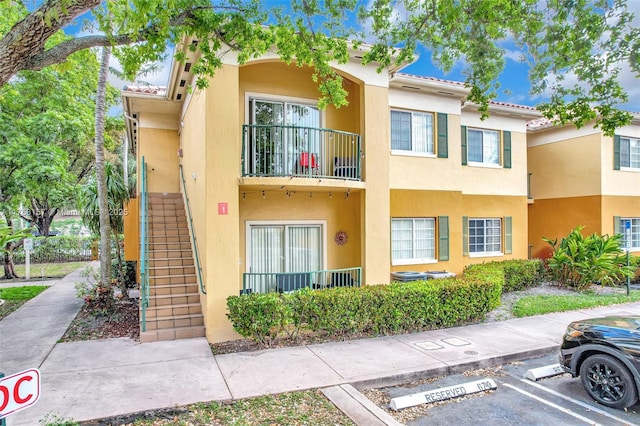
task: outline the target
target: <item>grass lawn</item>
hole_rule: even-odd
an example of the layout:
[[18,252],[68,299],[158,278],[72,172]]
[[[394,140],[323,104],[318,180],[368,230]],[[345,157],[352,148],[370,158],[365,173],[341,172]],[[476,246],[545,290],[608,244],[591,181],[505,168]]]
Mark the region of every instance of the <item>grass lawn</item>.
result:
[[517,317],[523,317],[543,314],[555,312],[559,312],[589,308],[617,304],[635,302],[640,301],[640,291],[632,290],[629,297],[624,294],[609,294],[605,295],[589,294],[561,295],[541,295],[525,297],[517,301],[513,307],[513,314]]
[[[133,417],[113,424],[123,424],[139,426],[182,425],[202,426],[209,425],[316,425],[355,425],[352,421],[317,390],[294,392],[271,396],[263,396],[251,399],[241,400],[228,404],[223,404],[215,402],[196,404],[167,411],[152,412],[142,417]],[[72,425],[77,423],[70,422],[64,424]],[[95,424],[88,421],[88,425]]]
[[26,286],[22,287],[12,287],[0,289],[0,299],[5,301],[0,307],[0,320],[2,319],[17,309],[29,300],[48,288],[47,286]]
[[[82,267],[88,265],[88,262],[70,262],[66,263],[53,263],[31,264],[31,279],[36,280],[43,278],[61,278]],[[25,265],[15,265],[16,272],[22,279],[25,275]],[[7,282],[5,281],[0,281],[1,282]]]

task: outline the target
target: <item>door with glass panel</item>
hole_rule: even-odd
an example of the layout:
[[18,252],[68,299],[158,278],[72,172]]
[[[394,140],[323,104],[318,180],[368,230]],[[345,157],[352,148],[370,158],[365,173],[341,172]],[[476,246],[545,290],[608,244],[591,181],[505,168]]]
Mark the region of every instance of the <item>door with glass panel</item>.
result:
[[[307,273],[323,269],[322,225],[308,224],[295,225],[281,224],[261,224],[259,225],[250,225],[249,232],[248,257],[249,261],[248,269],[253,277],[255,286],[261,292],[281,290],[283,279],[291,287],[312,287],[314,278]],[[289,273],[302,273],[293,275]]]
[[287,176],[300,172],[301,158],[308,166],[317,165],[320,148],[320,112],[316,106],[280,101],[257,99],[250,99],[251,121],[252,127],[249,147],[250,173],[254,175]]

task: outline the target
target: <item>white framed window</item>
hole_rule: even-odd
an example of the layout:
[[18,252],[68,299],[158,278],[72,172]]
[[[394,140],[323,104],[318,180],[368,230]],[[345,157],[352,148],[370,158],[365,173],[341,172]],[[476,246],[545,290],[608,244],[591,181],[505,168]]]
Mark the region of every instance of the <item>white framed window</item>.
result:
[[322,222],[307,221],[289,222],[251,222],[247,222],[246,237],[247,263],[246,267],[247,272],[262,273],[295,272],[305,272],[325,270],[326,248],[324,242],[326,238],[325,232],[326,224]]
[[620,166],[624,168],[640,169],[640,139],[620,137]]
[[467,133],[467,160],[469,164],[479,164],[500,166],[500,136],[498,131],[477,129],[468,128]]
[[436,263],[435,236],[435,218],[392,218],[391,223],[391,241],[392,265],[402,265],[432,263]]
[[433,155],[435,154],[434,137],[434,114],[432,113],[391,110],[391,147],[392,151],[399,151]]
[[[640,250],[640,218],[620,218],[620,231],[622,235],[622,247],[625,251],[629,246],[629,250],[635,251]],[[628,239],[628,235],[626,230],[628,225],[630,229],[630,244],[631,245],[627,246]]]
[[499,218],[469,218],[468,223],[469,252],[470,256],[479,256],[502,255],[502,220]]

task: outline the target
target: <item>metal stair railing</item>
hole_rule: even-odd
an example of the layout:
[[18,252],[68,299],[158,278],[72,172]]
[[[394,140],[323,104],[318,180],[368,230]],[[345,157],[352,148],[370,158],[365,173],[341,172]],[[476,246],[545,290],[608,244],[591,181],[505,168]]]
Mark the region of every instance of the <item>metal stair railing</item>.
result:
[[141,322],[141,332],[146,331],[146,310],[149,305],[149,267],[148,263],[149,257],[148,228],[148,203],[147,180],[147,173],[145,160],[143,155],[141,165],[141,182],[140,205],[140,267],[141,289],[140,294]]
[[183,167],[180,163],[180,174],[186,208],[187,213],[189,222],[189,228],[195,256],[196,268],[198,275],[198,279],[201,293],[207,295],[202,277],[202,270],[199,258],[199,254],[197,240],[195,233],[192,216],[190,208],[190,204],[188,195],[186,187],[186,182],[184,176]]

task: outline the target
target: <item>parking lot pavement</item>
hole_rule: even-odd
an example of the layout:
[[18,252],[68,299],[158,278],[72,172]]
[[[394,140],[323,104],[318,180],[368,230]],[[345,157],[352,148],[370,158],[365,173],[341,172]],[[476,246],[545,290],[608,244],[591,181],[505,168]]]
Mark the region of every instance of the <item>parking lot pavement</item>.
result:
[[[524,378],[529,369],[557,363],[557,355],[549,355],[495,368],[471,371],[439,378],[420,384],[410,384],[362,392],[400,421],[413,426],[422,425],[475,425],[480,424],[503,425],[582,425],[586,424],[615,425],[640,425],[640,404],[634,406],[625,411],[608,408],[598,404],[589,398],[578,379],[565,374],[534,382]],[[391,398],[456,385],[481,379],[491,378],[497,383],[497,389],[440,402],[425,404],[395,412],[389,409],[388,405]]]

